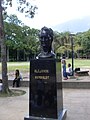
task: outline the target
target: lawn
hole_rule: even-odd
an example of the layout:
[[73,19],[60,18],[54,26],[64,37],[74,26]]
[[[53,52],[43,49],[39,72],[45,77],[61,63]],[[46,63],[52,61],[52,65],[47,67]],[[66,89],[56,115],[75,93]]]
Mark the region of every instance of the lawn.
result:
[[[28,62],[8,62],[7,64],[8,68],[8,72],[11,72],[16,70],[17,69],[18,69],[23,72],[28,72],[30,67],[30,63]],[[78,67],[83,68],[90,68],[90,60],[85,59],[87,60],[83,59],[74,59],[74,68]],[[71,59],[67,59],[66,62],[67,64],[70,63],[72,64],[72,60]],[[0,64],[0,73],[1,71],[1,62]]]
[[[7,64],[8,72],[11,72],[16,70],[17,69],[18,69],[23,72],[28,72],[30,67],[28,66],[30,66],[30,62],[8,62]],[[0,73],[1,71],[1,62],[0,64]]]
[[[90,68],[90,60],[84,59],[74,59],[74,68],[78,67],[83,68]],[[72,60],[71,59],[67,59],[66,62],[67,64],[70,63],[72,64]]]

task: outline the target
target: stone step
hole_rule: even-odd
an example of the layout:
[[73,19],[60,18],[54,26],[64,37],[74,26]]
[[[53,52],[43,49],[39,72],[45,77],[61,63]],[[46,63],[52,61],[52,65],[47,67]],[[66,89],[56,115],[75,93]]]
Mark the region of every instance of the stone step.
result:
[[[89,81],[85,81],[81,80],[83,81],[75,80],[77,81],[69,80],[71,81],[65,80],[67,81],[62,81],[62,87],[65,88],[71,88],[78,89],[76,88],[85,89],[89,89],[90,87],[90,82]],[[29,81],[21,81],[21,83],[20,83],[22,87],[29,87]],[[13,81],[11,80],[8,81],[9,86],[12,86]],[[60,87],[60,83],[57,83],[57,87],[59,88]]]

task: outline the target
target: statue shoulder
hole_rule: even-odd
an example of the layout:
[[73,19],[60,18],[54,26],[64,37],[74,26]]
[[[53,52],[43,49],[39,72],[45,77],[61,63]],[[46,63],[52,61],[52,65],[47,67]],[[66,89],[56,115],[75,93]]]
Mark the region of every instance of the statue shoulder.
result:
[[39,59],[52,58],[56,58],[56,54],[52,51],[49,53],[41,53],[35,58]]

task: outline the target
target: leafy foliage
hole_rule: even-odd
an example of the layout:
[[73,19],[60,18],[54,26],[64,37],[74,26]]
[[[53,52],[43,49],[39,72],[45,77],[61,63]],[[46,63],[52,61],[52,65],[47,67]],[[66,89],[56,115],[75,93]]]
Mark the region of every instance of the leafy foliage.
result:
[[[31,2],[31,0],[16,0],[17,6],[17,10],[22,13],[25,14],[25,17],[33,18],[35,15],[35,13],[38,8],[36,5],[32,5]],[[8,14],[7,13],[6,10],[8,7],[12,7],[13,5],[13,0],[2,0],[2,4],[4,9],[4,15]]]
[[9,46],[9,49],[17,50],[21,50],[19,51],[23,50],[25,54],[26,55],[28,56],[33,54],[37,54],[37,53],[39,49],[38,45],[39,47],[38,34],[39,30],[32,28],[31,30],[30,27],[24,25],[22,26],[18,25],[21,24],[21,23],[15,15],[13,15],[11,16],[10,17],[9,23],[5,22],[5,32],[6,44],[8,48]]

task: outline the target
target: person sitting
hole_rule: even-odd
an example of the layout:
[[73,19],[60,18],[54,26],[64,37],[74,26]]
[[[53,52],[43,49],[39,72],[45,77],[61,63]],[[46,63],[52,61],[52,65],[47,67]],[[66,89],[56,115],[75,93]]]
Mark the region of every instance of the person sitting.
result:
[[15,85],[16,82],[16,87],[20,87],[20,80],[21,78],[20,73],[18,69],[16,69],[15,74],[15,79],[13,81],[13,88]]
[[69,62],[68,67],[66,70],[67,76],[72,76],[72,71],[71,64]]

